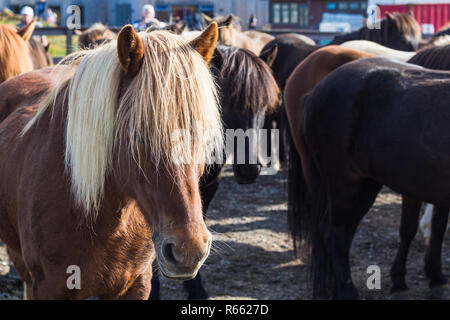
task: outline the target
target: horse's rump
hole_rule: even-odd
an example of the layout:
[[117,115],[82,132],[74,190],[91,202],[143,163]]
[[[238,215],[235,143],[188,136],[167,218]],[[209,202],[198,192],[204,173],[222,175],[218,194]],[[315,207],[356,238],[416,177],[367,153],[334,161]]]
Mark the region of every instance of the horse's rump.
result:
[[450,45],[441,47],[437,46],[432,46],[424,49],[420,51],[407,62],[418,65],[426,68],[438,70],[450,70]]
[[408,60],[417,53],[414,51],[402,51],[389,48],[377,43],[372,41],[362,40],[353,40],[346,42],[342,43],[341,46],[365,52],[372,55],[380,57],[389,58],[400,61],[404,62]]

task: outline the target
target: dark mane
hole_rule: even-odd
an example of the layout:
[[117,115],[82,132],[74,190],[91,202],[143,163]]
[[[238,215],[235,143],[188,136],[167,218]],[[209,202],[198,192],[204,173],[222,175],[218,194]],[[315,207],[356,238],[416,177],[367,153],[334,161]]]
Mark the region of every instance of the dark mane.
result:
[[438,70],[450,70],[450,45],[441,47],[435,46],[429,47],[420,51],[407,62],[414,64],[419,65],[426,68]]
[[279,89],[268,65],[261,59],[253,53],[248,50],[236,47],[218,46],[218,49],[222,55],[223,61],[221,69],[219,73],[221,78],[225,80],[222,84],[222,97],[228,100],[230,106],[238,109],[250,109],[255,112],[262,111],[267,107],[269,111],[274,109],[278,106],[279,98]]
[[[411,51],[417,49],[421,40],[421,30],[420,26],[414,18],[414,17],[408,14],[394,13],[392,14],[388,13],[386,18],[381,20],[379,29],[375,28],[371,28],[364,26],[357,31],[337,36],[333,40],[330,44],[340,44],[352,40],[369,40],[394,49],[406,51]],[[400,37],[397,39],[393,38],[396,32]]]
[[433,35],[433,38],[442,36],[446,35],[450,35],[450,22],[448,23],[441,28],[437,33]]

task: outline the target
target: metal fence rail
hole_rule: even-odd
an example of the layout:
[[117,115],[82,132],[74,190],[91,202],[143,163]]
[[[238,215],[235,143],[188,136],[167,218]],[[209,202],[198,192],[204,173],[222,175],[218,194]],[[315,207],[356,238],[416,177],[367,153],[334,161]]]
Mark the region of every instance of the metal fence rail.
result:
[[[318,43],[323,40],[330,40],[340,33],[335,33],[321,32],[313,30],[287,29],[274,29],[270,30],[256,30],[270,34],[274,36],[281,34],[288,33],[296,33],[304,35],[309,37]],[[66,53],[69,54],[73,52],[73,46],[72,37],[74,34],[74,30],[69,29],[65,27],[46,27],[42,28],[35,28],[34,35],[40,36],[44,35],[49,36],[62,35],[66,36]],[[112,27],[111,29],[117,32],[121,28]]]

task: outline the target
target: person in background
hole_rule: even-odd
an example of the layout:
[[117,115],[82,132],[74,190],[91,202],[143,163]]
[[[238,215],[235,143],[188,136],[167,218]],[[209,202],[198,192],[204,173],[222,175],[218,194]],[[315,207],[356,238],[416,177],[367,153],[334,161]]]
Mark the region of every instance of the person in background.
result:
[[155,18],[155,10],[153,6],[148,4],[149,5],[144,5],[142,9],[142,19],[133,23],[133,28],[138,31],[146,30],[147,29],[152,27],[156,28],[160,28],[161,26],[160,22]]
[[40,18],[45,21],[47,20],[46,13],[47,15],[46,0],[37,0],[36,3],[36,8],[37,14],[35,15],[39,18]]
[[[21,21],[17,26],[19,29],[28,25],[32,22],[34,21],[34,11],[30,6],[26,6],[22,8],[20,12],[21,17]],[[38,28],[43,27],[42,23],[38,21],[36,21],[36,27]]]
[[[18,28],[22,28],[28,25],[34,21],[35,20],[34,15],[34,11],[31,7],[27,6],[26,6],[22,8],[20,12],[21,16],[21,21],[17,26]],[[46,48],[48,48],[48,41],[45,35],[44,35],[40,37],[34,36],[36,40],[41,41],[42,45]],[[41,28],[44,26],[43,25],[40,21],[36,21],[35,23],[35,27],[37,28]]]
[[47,11],[48,19],[47,17],[47,22],[50,24],[56,25],[57,23],[57,13],[52,10],[53,9],[48,8]]
[[257,19],[255,14],[251,14],[250,16],[248,28],[251,29],[255,29],[257,25]]

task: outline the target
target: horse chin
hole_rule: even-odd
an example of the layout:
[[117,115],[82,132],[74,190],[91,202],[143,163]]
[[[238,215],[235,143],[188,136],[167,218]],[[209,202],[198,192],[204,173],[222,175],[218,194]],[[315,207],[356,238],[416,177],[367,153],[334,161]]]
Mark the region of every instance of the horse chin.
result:
[[164,277],[165,278],[170,280],[185,281],[191,280],[197,276],[198,271],[196,271],[192,274],[177,275],[169,272],[159,263],[160,272]]

